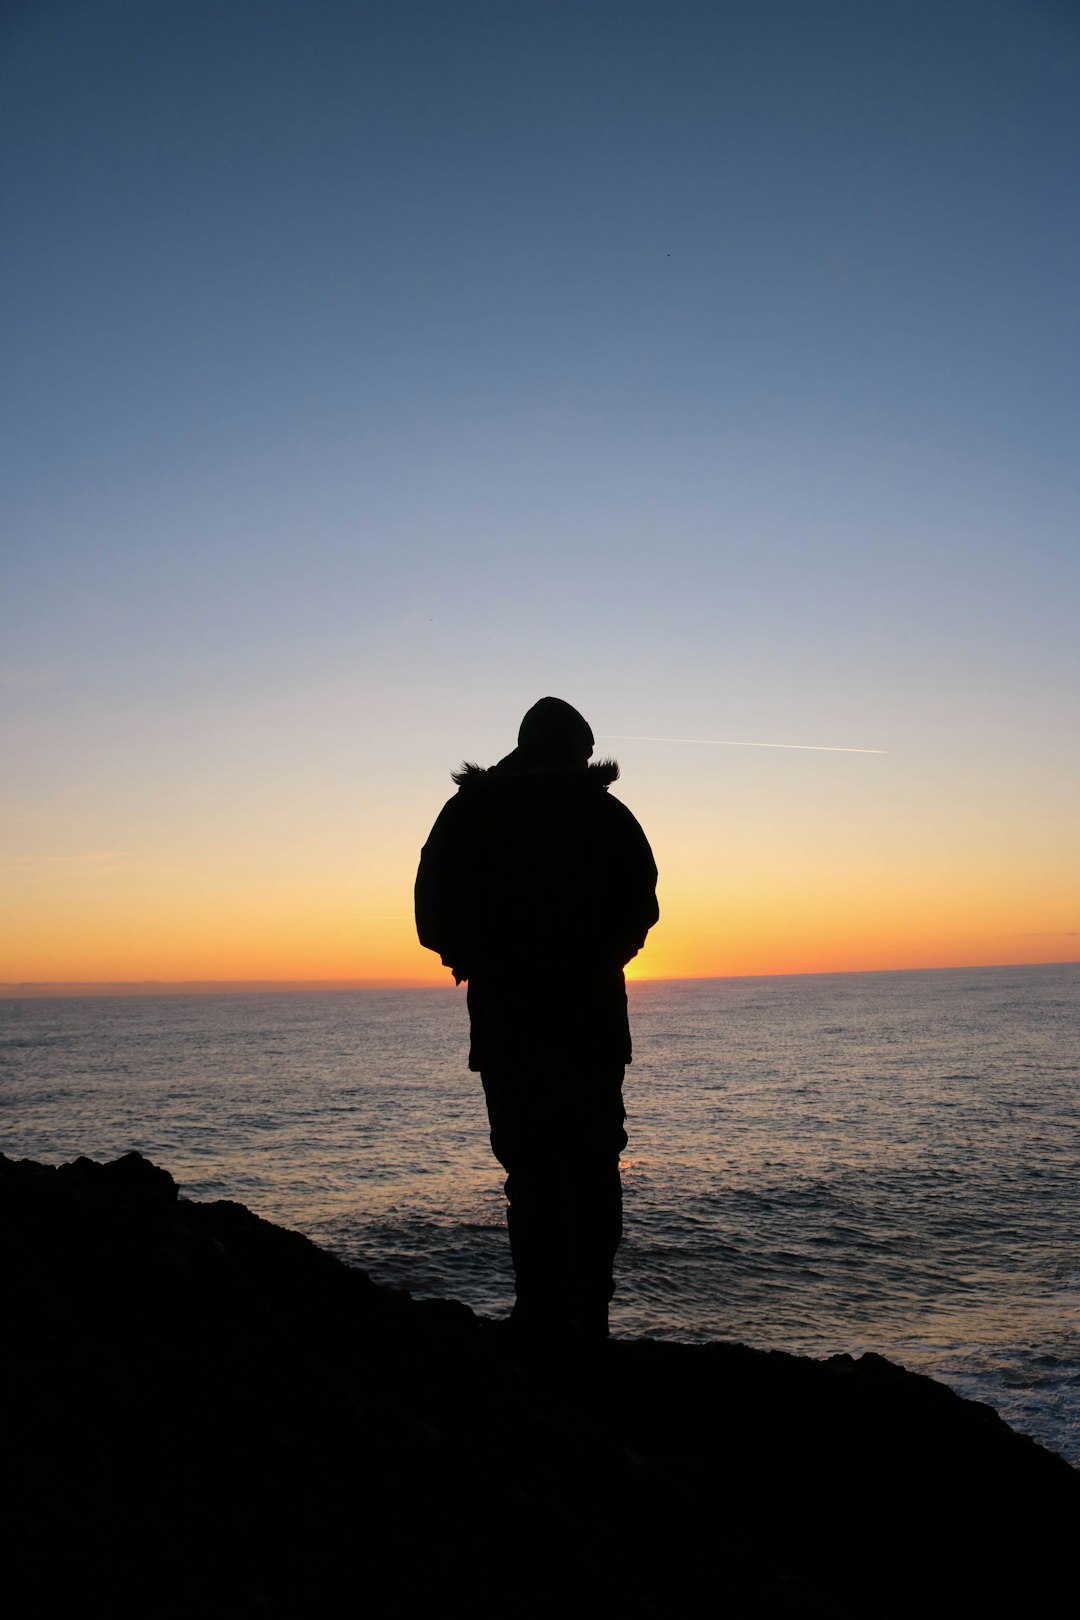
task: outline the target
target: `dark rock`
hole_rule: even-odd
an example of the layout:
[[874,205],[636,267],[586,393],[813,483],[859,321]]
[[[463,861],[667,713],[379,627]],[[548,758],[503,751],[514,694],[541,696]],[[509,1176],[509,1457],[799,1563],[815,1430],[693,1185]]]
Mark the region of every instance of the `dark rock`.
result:
[[5,1306],[4,1449],[5,1594],[29,1587],[22,1611],[44,1614],[90,1605],[145,1616],[321,1615],[373,1606],[393,1615],[490,1599],[522,1616],[588,1606],[631,1616],[724,1610],[734,1615],[837,1616],[1051,1612],[1080,1520],[1080,1476],[983,1407],[873,1355],[820,1362],[725,1343],[694,1347],[644,1341],[529,1350],[455,1303],[410,1301],[236,1204],[179,1201],[171,1176],[134,1154],[107,1166],[84,1159],[58,1169],[0,1159],[0,1248]]

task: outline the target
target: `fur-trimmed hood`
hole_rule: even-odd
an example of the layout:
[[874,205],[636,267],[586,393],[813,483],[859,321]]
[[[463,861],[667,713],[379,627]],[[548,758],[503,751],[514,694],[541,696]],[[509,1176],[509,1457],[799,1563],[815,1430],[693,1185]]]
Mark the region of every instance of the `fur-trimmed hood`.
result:
[[451,773],[453,780],[461,790],[471,790],[481,785],[530,777],[546,779],[557,778],[581,783],[603,791],[620,778],[620,767],[614,759],[604,759],[587,765],[585,769],[560,767],[525,761],[521,756],[521,750],[515,750],[492,767],[483,767],[471,762],[465,762],[459,770]]

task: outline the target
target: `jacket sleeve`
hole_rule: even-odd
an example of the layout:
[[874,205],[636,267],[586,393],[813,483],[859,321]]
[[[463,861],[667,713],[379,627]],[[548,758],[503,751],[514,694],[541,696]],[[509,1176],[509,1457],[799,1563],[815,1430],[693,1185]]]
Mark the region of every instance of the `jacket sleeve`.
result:
[[642,948],[649,930],[660,919],[656,895],[657,869],[646,835],[634,816],[619,800],[608,799],[615,810],[615,854],[610,911],[613,941],[621,965],[625,966]]
[[464,965],[461,909],[462,857],[459,801],[455,797],[447,803],[437,819],[422,850],[414,890],[415,917],[418,937],[422,945],[438,954],[443,964],[451,969],[458,984],[467,976]]

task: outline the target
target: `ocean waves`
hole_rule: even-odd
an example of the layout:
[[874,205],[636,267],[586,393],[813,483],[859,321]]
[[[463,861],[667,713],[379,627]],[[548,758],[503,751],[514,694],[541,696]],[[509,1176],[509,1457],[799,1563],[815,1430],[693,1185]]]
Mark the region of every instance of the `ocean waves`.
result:
[[[721,1338],[821,1355],[873,1349],[991,1402],[1011,1421],[1080,1462],[1076,1415],[1080,1360],[1080,968],[1063,966],[632,985],[635,1061],[626,1078],[629,1142],[623,1165],[625,1229],[612,1322],[615,1332],[694,1340]],[[496,1315],[513,1299],[500,1171],[489,1151],[480,1084],[467,1070],[464,994],[449,990],[111,998],[0,1003],[0,1122],[4,1152],[58,1162],[84,1152],[103,1159],[135,1148],[168,1167],[189,1197],[240,1199],[268,1218],[302,1230],[381,1279],[421,1294],[449,1294]]]

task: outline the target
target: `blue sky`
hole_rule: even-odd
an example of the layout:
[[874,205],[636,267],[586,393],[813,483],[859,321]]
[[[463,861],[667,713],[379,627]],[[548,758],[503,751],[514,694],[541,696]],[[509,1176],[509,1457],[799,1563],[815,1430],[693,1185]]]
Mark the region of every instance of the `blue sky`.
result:
[[[352,861],[388,908],[458,759],[504,753],[524,707],[547,690],[576,702],[599,731],[887,748],[891,777],[815,776],[836,761],[620,744],[629,801],[671,828],[667,861],[677,866],[687,813],[723,848],[782,798],[813,829],[857,813],[886,858],[897,805],[926,827],[969,824],[1000,803],[1004,843],[981,855],[994,869],[1039,841],[1063,861],[1076,720],[1077,157],[1080,21],[1071,5],[1033,3],[470,4],[100,3],[8,7],[3,91],[5,582],[3,681],[17,906],[36,912],[34,863],[115,851],[143,866],[143,904],[154,911],[155,861],[250,861],[253,890],[296,836],[340,870]],[[1076,864],[1060,871],[1076,925]],[[112,905],[107,884],[85,906]]]

